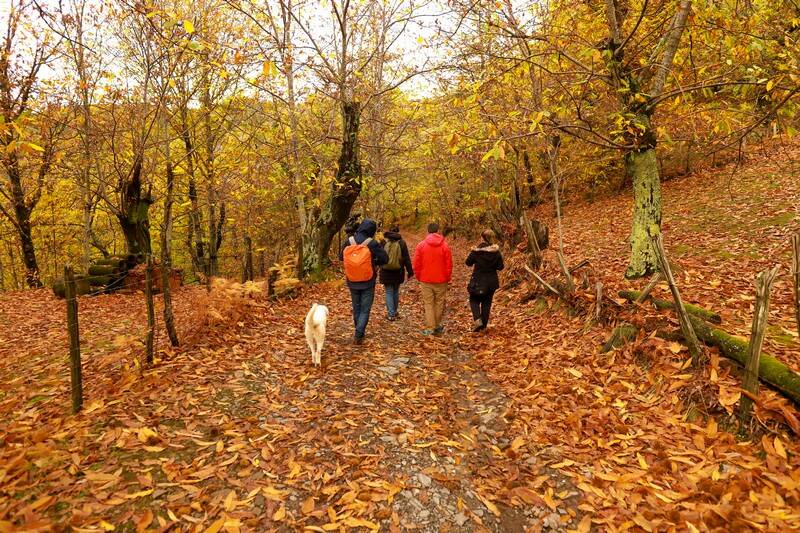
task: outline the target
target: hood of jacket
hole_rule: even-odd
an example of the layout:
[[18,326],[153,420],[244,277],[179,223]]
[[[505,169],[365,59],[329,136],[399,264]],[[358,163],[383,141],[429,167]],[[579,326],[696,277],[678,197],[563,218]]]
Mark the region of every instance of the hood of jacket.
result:
[[496,253],[500,251],[500,248],[498,244],[494,244],[490,245],[484,242],[482,242],[472,250],[478,252]]
[[385,231],[383,234],[384,236],[387,240],[398,241],[402,239],[402,235],[398,232],[390,231]]
[[431,246],[435,247],[439,247],[444,243],[445,239],[441,234],[437,233],[430,233],[424,240],[425,243]]
[[358,229],[355,234],[355,239],[357,243],[361,243],[368,238],[374,238],[377,228],[376,222],[368,218],[359,225]]

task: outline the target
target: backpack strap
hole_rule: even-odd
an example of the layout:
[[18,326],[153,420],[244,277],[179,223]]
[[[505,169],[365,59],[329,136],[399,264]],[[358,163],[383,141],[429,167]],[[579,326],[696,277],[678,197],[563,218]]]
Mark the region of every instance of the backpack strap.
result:
[[372,238],[368,238],[363,241],[362,241],[361,245],[366,246],[368,246],[370,242],[372,242],[373,239]]
[[352,237],[349,237],[348,241],[351,245],[355,245],[357,244],[355,240],[354,236],[350,236]]

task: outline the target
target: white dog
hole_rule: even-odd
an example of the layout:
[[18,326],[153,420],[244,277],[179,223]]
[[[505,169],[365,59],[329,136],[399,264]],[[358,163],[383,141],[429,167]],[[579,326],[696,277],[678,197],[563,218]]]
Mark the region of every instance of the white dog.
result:
[[309,348],[310,348],[312,357],[312,363],[316,366],[321,364],[321,355],[326,333],[326,325],[328,313],[328,309],[326,306],[314,303],[307,315],[305,321],[305,334]]

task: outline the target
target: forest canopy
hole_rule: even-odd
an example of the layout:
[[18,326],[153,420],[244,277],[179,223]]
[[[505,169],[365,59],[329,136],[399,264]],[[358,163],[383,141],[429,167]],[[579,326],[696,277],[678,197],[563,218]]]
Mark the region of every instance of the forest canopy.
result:
[[323,269],[349,215],[368,214],[381,223],[417,227],[435,217],[449,231],[471,233],[482,224],[501,230],[517,221],[521,210],[552,201],[553,189],[587,197],[606,189],[632,188],[631,253],[626,276],[641,277],[657,268],[648,232],[661,221],[660,181],[711,161],[745,156],[759,138],[795,135],[800,82],[800,8],[795,1],[515,1],[196,0],[192,1],[11,0],[0,12],[0,291],[53,282],[67,262],[87,268],[94,259],[120,254],[153,254],[184,269],[189,279],[240,273],[246,241],[270,263],[288,255],[299,258],[303,276]]

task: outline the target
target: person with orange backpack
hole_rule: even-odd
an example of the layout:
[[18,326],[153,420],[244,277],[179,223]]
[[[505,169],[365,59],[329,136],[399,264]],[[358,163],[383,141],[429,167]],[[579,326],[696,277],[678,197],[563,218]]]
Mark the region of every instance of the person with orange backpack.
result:
[[351,296],[353,318],[355,327],[354,344],[361,344],[364,338],[375,294],[375,287],[378,267],[388,262],[388,256],[386,252],[374,238],[378,226],[373,220],[366,218],[360,225],[354,236],[348,238],[341,248],[339,257],[343,264],[347,283]]

